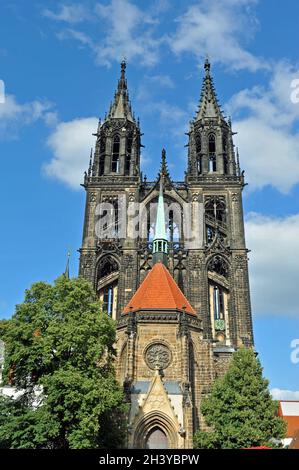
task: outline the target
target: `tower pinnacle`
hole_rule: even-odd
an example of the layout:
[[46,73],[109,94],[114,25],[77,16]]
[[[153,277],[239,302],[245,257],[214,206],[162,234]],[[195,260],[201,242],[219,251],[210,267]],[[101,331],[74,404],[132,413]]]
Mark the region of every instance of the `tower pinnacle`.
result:
[[216,118],[224,120],[224,118],[220,106],[218,102],[216,93],[213,82],[213,79],[210,73],[211,65],[208,57],[207,57],[204,64],[205,74],[200,97],[199,109],[196,116],[195,121],[198,121],[204,118]]
[[126,72],[126,63],[124,59],[121,63],[121,73],[120,78],[118,81],[117,90],[114,97],[114,101],[111,105],[107,119],[127,119],[128,121],[135,122],[132,111],[127,88],[127,84],[125,72]]

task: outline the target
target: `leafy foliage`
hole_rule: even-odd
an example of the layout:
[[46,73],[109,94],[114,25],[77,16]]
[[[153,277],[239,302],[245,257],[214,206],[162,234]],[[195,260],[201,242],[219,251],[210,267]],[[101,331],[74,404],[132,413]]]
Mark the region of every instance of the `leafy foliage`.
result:
[[[123,400],[123,394],[116,381],[113,368],[115,333],[114,321],[103,312],[91,286],[87,281],[81,278],[71,280],[62,275],[53,286],[42,282],[36,283],[25,294],[25,302],[16,306],[16,313],[9,322],[5,324],[1,330],[5,346],[5,363],[3,376],[9,381],[13,378],[13,384],[20,392],[20,396],[14,400],[2,396],[0,402],[0,447],[23,448],[109,448],[121,446],[125,433],[125,406]],[[39,389],[42,393],[36,394]]]
[[203,400],[201,407],[207,425],[214,430],[210,432],[197,432],[194,437],[194,447],[199,448],[245,448],[255,446],[267,445],[271,446],[271,439],[279,439],[285,436],[285,423],[276,413],[279,405],[272,399],[268,389],[268,381],[262,376],[262,367],[253,350],[242,348],[234,354],[232,361],[226,374],[214,382],[210,395]]

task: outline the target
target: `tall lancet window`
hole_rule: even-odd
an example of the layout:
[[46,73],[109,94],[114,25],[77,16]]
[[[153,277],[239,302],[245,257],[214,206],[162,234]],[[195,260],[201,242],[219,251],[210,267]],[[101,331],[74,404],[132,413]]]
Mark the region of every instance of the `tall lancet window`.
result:
[[131,158],[132,150],[133,138],[132,134],[129,134],[126,141],[126,148],[125,167],[125,175],[129,175],[130,173]]
[[115,173],[118,173],[119,171],[119,166],[120,148],[120,140],[118,135],[116,135],[113,140],[112,155],[112,164],[111,171]]
[[197,169],[197,173],[200,174],[202,173],[202,157],[201,152],[202,150],[201,137],[202,136],[198,135],[196,137],[196,153]]
[[209,158],[209,172],[215,172],[217,171],[216,160],[216,144],[215,135],[210,133],[208,142]]

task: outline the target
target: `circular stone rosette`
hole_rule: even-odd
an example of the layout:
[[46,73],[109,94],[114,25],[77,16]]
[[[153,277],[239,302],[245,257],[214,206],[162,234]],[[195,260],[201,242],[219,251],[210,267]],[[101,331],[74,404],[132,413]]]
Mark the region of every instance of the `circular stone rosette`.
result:
[[170,364],[172,360],[171,350],[165,344],[159,343],[154,343],[147,348],[145,352],[145,361],[149,368],[154,369],[158,368],[161,369],[166,369]]

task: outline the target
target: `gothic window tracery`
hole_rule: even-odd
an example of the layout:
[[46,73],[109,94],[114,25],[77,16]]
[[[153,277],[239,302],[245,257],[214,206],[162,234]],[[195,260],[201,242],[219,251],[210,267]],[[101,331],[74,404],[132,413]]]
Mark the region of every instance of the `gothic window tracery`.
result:
[[212,222],[215,225],[219,224],[222,225],[226,224],[226,205],[224,200],[225,199],[217,196],[211,196],[207,198],[205,206],[205,211],[206,221]]
[[117,294],[118,287],[118,283],[119,267],[117,261],[111,256],[105,256],[100,262],[98,266],[97,277],[97,292],[99,297],[102,302],[103,310],[108,313],[109,316],[116,318]]
[[208,267],[208,271],[214,273],[215,273],[226,278],[228,278],[228,273],[229,271],[227,262],[221,256],[217,255],[213,257],[209,263]]

